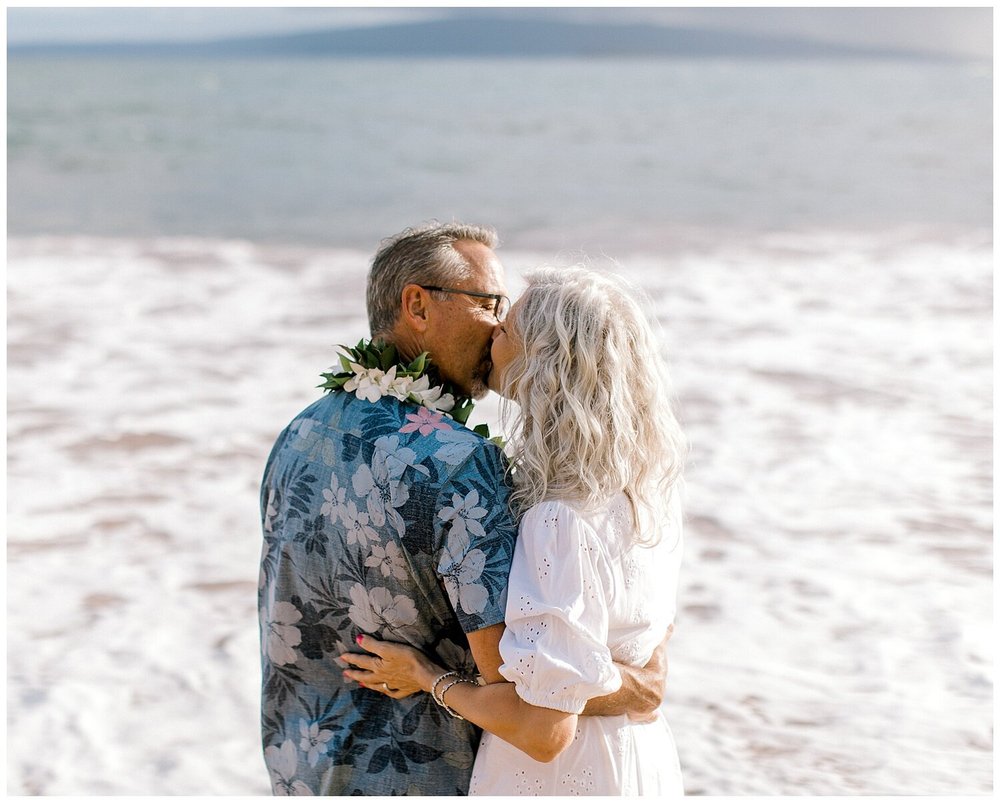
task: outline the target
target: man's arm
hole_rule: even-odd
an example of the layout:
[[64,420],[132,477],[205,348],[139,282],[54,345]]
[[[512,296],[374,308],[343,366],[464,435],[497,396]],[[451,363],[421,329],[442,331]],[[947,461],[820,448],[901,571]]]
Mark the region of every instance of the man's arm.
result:
[[499,652],[499,642],[505,630],[505,626],[502,622],[467,634],[468,643],[480,674],[487,684],[507,682],[505,678],[499,673],[499,667],[504,663]]
[[[583,710],[582,716],[612,716],[628,714],[636,718],[648,716],[656,712],[663,700],[667,673],[667,660],[666,647],[674,629],[671,625],[663,642],[658,646],[645,666],[639,667],[617,664],[622,676],[622,687],[614,693],[591,699]],[[502,624],[498,624],[467,634],[469,645],[481,675],[487,683],[498,683],[506,681],[498,670],[503,662],[499,652],[499,642],[506,627]]]
[[636,720],[654,715],[664,699],[667,671],[667,644],[673,632],[673,625],[670,625],[665,638],[655,650],[646,665],[642,667],[634,667],[616,663],[622,677],[622,686],[617,692],[589,700],[581,716],[615,716],[627,713]]

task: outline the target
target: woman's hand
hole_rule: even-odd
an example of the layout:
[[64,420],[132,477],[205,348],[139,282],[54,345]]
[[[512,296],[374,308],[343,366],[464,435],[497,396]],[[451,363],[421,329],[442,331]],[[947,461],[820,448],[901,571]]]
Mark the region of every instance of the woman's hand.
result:
[[408,645],[378,640],[370,636],[358,636],[356,642],[371,655],[351,653],[342,654],[339,658],[353,667],[344,671],[345,679],[359,682],[362,686],[395,699],[401,699],[420,691],[429,692],[434,679],[445,671],[434,663],[421,652]]
[[[513,683],[503,682],[482,686],[472,683],[443,684],[441,695],[448,689],[448,705],[467,720],[492,732],[537,761],[549,762],[571,743],[575,737],[577,715],[531,705],[519,698]],[[345,678],[363,683],[365,687],[395,699],[402,698],[415,691],[430,691],[435,680],[446,672],[422,653],[407,645],[382,641],[369,636],[359,636],[356,641],[369,655],[343,654],[339,658],[355,667],[344,672]]]

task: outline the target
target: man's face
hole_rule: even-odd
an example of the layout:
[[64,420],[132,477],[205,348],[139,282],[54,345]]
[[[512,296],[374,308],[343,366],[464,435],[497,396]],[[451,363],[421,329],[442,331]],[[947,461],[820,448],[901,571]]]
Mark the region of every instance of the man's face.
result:
[[[431,324],[426,336],[426,347],[443,379],[451,382],[462,392],[474,398],[481,398],[488,392],[487,379],[492,365],[490,351],[493,333],[498,322],[494,314],[494,300],[467,296],[458,293],[438,294],[430,302],[432,311]],[[464,257],[472,269],[470,276],[451,285],[452,289],[475,292],[507,295],[502,266],[493,251],[485,245],[474,241],[462,240],[454,244],[455,250]]]

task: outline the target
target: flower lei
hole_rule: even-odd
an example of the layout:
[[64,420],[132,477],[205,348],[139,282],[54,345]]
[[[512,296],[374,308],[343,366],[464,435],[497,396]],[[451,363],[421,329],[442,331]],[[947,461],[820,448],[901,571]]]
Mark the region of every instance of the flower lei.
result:
[[[400,363],[397,348],[380,340],[366,342],[362,338],[354,348],[341,345],[342,352],[339,356],[341,371],[321,373],[325,382],[317,387],[332,391],[353,392],[358,398],[373,402],[387,395],[405,402],[414,402],[433,411],[439,412],[465,425],[474,406],[473,399],[462,394],[449,382],[431,385],[431,375],[435,373],[429,353],[424,351],[408,364]],[[472,430],[503,447],[501,438],[490,438],[488,424],[479,424]]]

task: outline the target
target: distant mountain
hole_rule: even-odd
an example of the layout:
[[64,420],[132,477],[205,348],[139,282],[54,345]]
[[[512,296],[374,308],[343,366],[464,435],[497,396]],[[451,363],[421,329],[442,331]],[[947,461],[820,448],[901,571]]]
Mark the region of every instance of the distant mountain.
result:
[[629,57],[664,58],[721,57],[787,59],[830,58],[941,59],[941,55],[919,51],[862,47],[797,38],[757,36],[730,31],[632,24],[618,25],[504,18],[458,17],[432,21],[390,24],[380,26],[237,38],[206,42],[38,44],[9,45],[9,55],[96,55],[194,57],[460,57],[465,58],[488,57],[612,58]]

